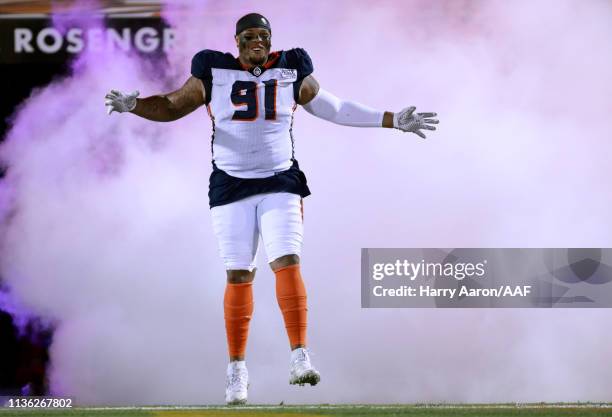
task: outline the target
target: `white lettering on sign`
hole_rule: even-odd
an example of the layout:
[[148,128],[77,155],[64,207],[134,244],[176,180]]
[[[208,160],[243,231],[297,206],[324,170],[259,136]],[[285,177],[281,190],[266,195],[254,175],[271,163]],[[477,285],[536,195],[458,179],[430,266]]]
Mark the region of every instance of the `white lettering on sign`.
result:
[[24,28],[16,28],[14,32],[14,51],[17,53],[31,53],[35,51],[31,44],[32,39],[33,35],[30,29]]
[[66,37],[68,44],[66,50],[70,53],[76,54],[82,51],[84,47],[84,43],[82,37],[82,29],[78,28],[71,28],[67,33]]
[[120,50],[126,52],[133,50],[145,53],[150,53],[161,50],[168,52],[174,48],[176,38],[174,30],[170,28],[158,29],[151,27],[143,27],[133,32],[130,28],[117,29],[113,28],[93,28],[85,30],[77,27],[68,29],[64,34],[53,27],[47,27],[37,31],[27,28],[14,28],[14,53],[19,54],[28,54],[38,52],[46,54],[53,54],[64,50],[71,54],[77,54],[86,49],[94,51],[109,51]]
[[[61,49],[63,42],[62,36],[57,29],[50,27],[52,28],[45,28],[40,31],[36,37],[36,43],[38,48],[44,53],[48,54],[52,54],[57,52]],[[49,38],[51,38],[51,42],[47,43]]]
[[148,27],[143,27],[138,30],[135,35],[135,44],[138,49],[144,52],[151,52],[157,49],[159,45],[159,39],[157,36],[157,32],[154,28]]

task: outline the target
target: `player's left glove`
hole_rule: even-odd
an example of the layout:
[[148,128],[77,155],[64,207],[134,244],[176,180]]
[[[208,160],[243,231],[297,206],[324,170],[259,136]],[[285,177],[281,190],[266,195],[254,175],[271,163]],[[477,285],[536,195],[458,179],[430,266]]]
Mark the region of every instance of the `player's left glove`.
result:
[[393,120],[393,127],[404,132],[411,132],[416,134],[422,138],[426,138],[425,134],[419,130],[421,129],[430,130],[436,130],[436,127],[431,125],[440,123],[437,119],[432,119],[432,117],[436,117],[438,115],[432,112],[422,113],[414,113],[416,107],[412,106],[404,109],[399,112],[394,113]]
[[105,97],[105,104],[107,111],[109,115],[114,111],[121,113],[128,112],[132,110],[136,107],[136,99],[139,94],[138,90],[128,95],[117,90],[111,90]]

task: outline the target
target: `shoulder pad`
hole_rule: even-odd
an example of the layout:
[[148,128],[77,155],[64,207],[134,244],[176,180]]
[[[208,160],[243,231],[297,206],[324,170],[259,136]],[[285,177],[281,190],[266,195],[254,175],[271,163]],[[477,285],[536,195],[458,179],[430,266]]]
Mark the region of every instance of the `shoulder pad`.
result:
[[195,78],[206,79],[212,77],[211,68],[221,68],[236,69],[237,65],[236,59],[231,54],[218,51],[205,49],[194,55],[191,64],[191,73]]

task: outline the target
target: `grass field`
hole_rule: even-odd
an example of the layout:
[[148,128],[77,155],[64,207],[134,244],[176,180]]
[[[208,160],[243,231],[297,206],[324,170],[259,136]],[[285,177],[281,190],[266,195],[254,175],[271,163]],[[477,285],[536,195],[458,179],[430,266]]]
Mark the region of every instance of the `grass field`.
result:
[[419,417],[500,417],[504,416],[531,417],[565,417],[612,416],[612,404],[571,404],[492,404],[486,405],[478,404],[470,405],[466,404],[456,405],[443,404],[437,405],[320,405],[298,406],[257,406],[235,407],[148,407],[136,408],[132,407],[102,408],[42,409],[20,409],[0,408],[0,417],[11,416],[60,417],[66,416],[75,417],[85,416],[102,417],[129,417],[133,416],[160,417],[261,417],[265,416],[282,417],[300,416],[304,417],[339,416],[352,416],[356,417],[377,416],[392,417],[396,416]]

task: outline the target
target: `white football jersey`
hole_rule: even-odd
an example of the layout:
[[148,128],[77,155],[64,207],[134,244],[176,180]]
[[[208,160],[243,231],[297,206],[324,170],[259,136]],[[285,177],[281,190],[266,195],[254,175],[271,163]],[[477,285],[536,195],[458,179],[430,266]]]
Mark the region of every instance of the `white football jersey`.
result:
[[231,176],[239,178],[263,178],[272,176],[291,167],[294,159],[294,144],[292,132],[293,116],[297,107],[296,98],[302,79],[312,72],[312,64],[306,52],[300,49],[270,53],[267,65],[249,70],[242,69],[238,59],[229,54],[206,50],[197,54],[192,63],[192,74],[204,82],[207,99],[207,108],[213,123],[212,155],[215,166]]

